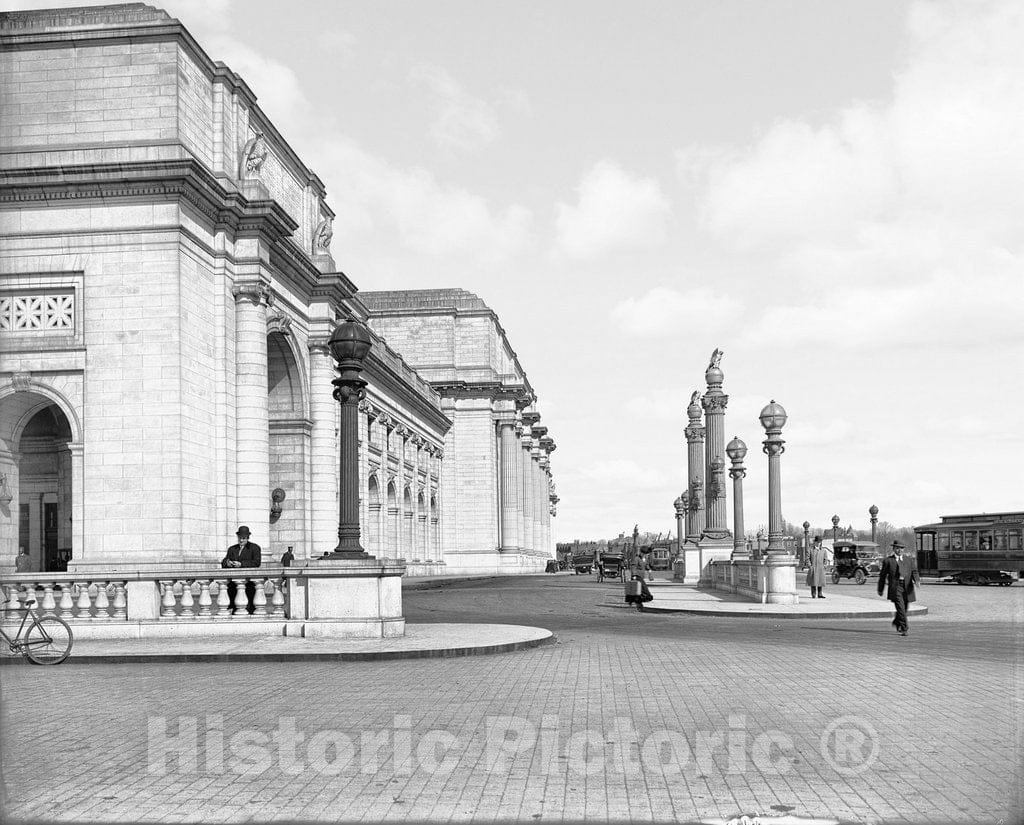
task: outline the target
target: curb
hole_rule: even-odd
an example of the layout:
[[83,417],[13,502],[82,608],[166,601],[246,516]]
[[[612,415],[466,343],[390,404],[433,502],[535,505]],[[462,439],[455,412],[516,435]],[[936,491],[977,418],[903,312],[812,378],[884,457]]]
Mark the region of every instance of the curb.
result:
[[[62,664],[127,663],[172,663],[195,662],[199,663],[262,662],[325,661],[344,662],[436,658],[448,658],[497,654],[529,649],[555,643],[557,637],[552,633],[544,638],[490,645],[425,649],[379,651],[272,653],[261,654],[242,653],[160,654],[88,654],[76,656],[73,649],[71,656]],[[33,664],[21,656],[5,656],[0,659],[0,666]]]
[[[841,611],[826,613],[764,612],[752,612],[730,611],[696,608],[674,608],[652,607],[645,606],[643,612],[658,613],[688,614],[729,618],[735,618],[798,619],[803,620],[826,619],[869,619],[892,618],[892,611]],[[923,606],[908,611],[908,616],[922,616],[928,614],[928,608]]]

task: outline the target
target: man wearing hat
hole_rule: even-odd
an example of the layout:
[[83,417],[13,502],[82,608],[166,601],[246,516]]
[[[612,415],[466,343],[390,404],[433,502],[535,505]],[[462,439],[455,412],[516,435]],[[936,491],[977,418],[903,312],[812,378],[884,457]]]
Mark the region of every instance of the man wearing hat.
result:
[[892,543],[892,554],[884,560],[880,573],[877,591],[881,597],[888,582],[888,599],[895,604],[895,616],[893,623],[900,636],[906,636],[908,632],[907,605],[916,600],[916,587],[921,583],[915,559],[904,554],[905,545],[897,540]]
[[[228,548],[227,553],[221,564],[222,568],[258,568],[261,564],[261,550],[260,546],[249,541],[250,529],[246,526],[240,526],[236,532],[238,542]],[[251,615],[254,611],[253,599],[255,591],[255,584],[250,581],[245,584],[247,603],[247,612]],[[234,581],[228,581],[228,595],[231,605],[232,614],[235,610],[235,595],[238,587]]]

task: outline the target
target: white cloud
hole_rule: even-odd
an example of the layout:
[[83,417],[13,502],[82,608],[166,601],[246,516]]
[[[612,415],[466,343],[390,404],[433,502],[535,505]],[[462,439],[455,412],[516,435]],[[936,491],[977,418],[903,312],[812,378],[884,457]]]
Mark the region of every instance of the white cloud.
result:
[[666,237],[667,221],[671,211],[670,202],[654,179],[633,177],[609,160],[602,160],[585,174],[578,189],[579,201],[575,207],[560,202],[556,207],[557,249],[571,258],[587,259],[612,251],[661,243]]
[[440,148],[447,151],[475,151],[493,142],[501,134],[496,112],[489,103],[471,95],[445,70],[436,66],[425,65],[416,67],[410,73],[410,79],[415,86],[426,91],[428,103],[434,117],[430,130],[431,137]]
[[743,305],[731,296],[716,293],[709,288],[701,287],[682,292],[659,285],[638,298],[627,298],[616,305],[611,312],[612,320],[624,333],[642,338],[657,338],[684,334],[690,339],[706,337],[720,331],[724,325],[736,322],[743,311]]
[[485,199],[464,189],[443,185],[430,173],[422,169],[398,168],[364,150],[353,141],[332,135],[332,140],[318,151],[324,179],[341,188],[333,200],[338,213],[335,228],[337,248],[343,251],[346,239],[376,231],[395,232],[401,244],[409,251],[435,257],[467,256],[474,262],[495,265],[505,262],[532,244],[532,212],[514,203],[501,211],[494,211]]
[[691,394],[683,389],[657,389],[649,393],[630,396],[626,403],[626,411],[634,417],[648,421],[659,422],[672,422],[678,425],[686,420],[686,410]]
[[577,476],[590,482],[595,482],[607,488],[613,487],[620,495],[636,491],[656,490],[664,487],[667,481],[661,471],[643,467],[633,459],[605,459],[592,462],[578,470],[568,467],[565,472],[569,479],[578,480]]

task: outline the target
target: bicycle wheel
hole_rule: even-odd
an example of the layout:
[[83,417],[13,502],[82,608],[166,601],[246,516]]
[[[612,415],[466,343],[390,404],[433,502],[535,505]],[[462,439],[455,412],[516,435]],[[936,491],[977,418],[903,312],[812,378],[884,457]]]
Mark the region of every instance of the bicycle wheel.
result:
[[71,651],[73,640],[71,628],[60,618],[53,616],[40,617],[29,627],[24,644],[23,651],[29,660],[37,664],[48,665],[59,664],[67,659]]

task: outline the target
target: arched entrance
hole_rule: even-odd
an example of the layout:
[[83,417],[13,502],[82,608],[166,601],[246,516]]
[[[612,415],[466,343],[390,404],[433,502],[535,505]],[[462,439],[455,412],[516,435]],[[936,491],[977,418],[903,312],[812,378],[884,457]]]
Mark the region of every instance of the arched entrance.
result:
[[268,509],[272,490],[280,489],[284,492],[280,514],[271,518],[268,546],[265,550],[267,558],[274,561],[291,545],[300,557],[307,552],[307,466],[311,428],[306,417],[301,372],[288,338],[282,331],[270,332],[267,338],[269,437],[269,472]]
[[75,465],[81,456],[72,422],[58,403],[42,394],[29,391],[5,396],[0,401],[0,474],[5,476],[12,500],[0,504],[0,563],[11,569],[21,547],[29,552],[28,571],[59,572],[66,570],[74,550],[72,511],[75,496],[81,493],[75,489]]

